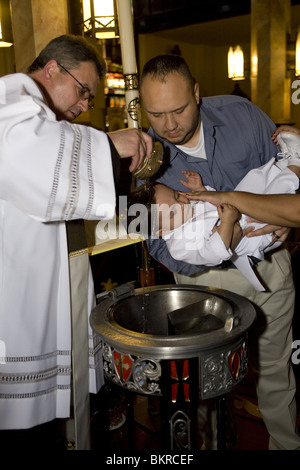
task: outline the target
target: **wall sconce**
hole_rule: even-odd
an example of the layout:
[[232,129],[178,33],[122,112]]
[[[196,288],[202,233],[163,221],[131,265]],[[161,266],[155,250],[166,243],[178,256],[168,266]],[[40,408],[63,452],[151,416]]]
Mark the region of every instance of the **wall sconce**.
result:
[[10,11],[9,0],[1,0],[0,5],[0,47],[11,47],[13,44],[12,39],[12,35],[11,20]]
[[298,31],[296,40],[295,53],[295,76],[300,76],[300,31]]
[[245,79],[244,70],[244,55],[242,50],[240,46],[238,44],[235,48],[231,47],[229,48],[228,55],[228,77],[233,80],[243,80]]
[[298,28],[295,37],[295,33],[287,35],[286,52],[286,68],[288,76],[290,76],[290,73],[298,78],[300,75],[300,29]]
[[116,0],[83,0],[82,3],[83,9],[84,35],[98,39],[110,39],[119,37],[117,16],[116,11]]

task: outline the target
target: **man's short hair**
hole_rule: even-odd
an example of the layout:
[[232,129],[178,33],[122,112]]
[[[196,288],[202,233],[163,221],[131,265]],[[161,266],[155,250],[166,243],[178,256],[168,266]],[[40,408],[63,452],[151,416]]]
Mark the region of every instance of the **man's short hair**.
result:
[[151,58],[144,66],[141,74],[140,81],[140,86],[141,86],[145,77],[149,76],[154,79],[159,81],[164,82],[167,75],[174,73],[178,73],[187,79],[193,89],[195,81],[187,64],[185,60],[181,56],[170,54],[164,54]]

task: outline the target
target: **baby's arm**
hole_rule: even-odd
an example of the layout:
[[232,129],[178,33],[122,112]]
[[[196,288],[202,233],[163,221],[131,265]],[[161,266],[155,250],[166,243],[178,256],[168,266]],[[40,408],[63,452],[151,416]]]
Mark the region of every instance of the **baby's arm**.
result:
[[237,223],[240,217],[240,213],[235,207],[225,204],[221,204],[217,207],[220,220],[220,223],[214,227],[213,232],[217,231],[222,239],[226,248],[226,249],[233,248],[236,246],[242,237],[242,231],[240,225]]
[[189,189],[193,191],[206,191],[206,189],[203,184],[202,181],[201,176],[197,172],[189,171],[182,171],[186,179],[187,180],[181,179],[180,178],[180,182]]

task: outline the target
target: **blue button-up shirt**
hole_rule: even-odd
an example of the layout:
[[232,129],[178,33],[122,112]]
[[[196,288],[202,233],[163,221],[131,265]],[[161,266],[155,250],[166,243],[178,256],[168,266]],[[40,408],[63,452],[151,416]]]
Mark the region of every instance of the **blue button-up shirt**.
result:
[[[186,187],[179,182],[182,170],[194,171],[200,173],[204,185],[208,185],[220,191],[233,190],[247,172],[266,163],[271,158],[276,156],[278,148],[271,139],[271,135],[275,129],[275,125],[265,113],[247,99],[236,96],[226,95],[203,98],[200,107],[200,114],[203,126],[205,146],[207,160],[193,157],[182,151],[172,144],[164,141],[150,129],[149,133],[153,135],[154,139],[162,141],[165,147],[164,158],[169,162],[169,166],[162,176],[157,179],[161,183],[178,190],[186,191]],[[204,266],[197,266],[174,260],[169,253],[164,240],[160,239],[153,239],[148,242],[150,254],[171,271],[190,275],[208,268]]]

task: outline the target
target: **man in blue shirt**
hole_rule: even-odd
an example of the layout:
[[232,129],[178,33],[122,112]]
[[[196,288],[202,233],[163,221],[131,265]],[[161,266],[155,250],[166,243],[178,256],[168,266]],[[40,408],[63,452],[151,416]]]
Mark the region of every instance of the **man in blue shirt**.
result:
[[[200,99],[199,86],[193,79],[186,63],[180,56],[164,55],[153,58],[144,66],[140,82],[140,91],[145,113],[151,126],[150,135],[163,143],[165,162],[157,180],[175,190],[187,191],[180,181],[183,170],[194,171],[200,174],[204,185],[208,185],[220,191],[232,190],[249,170],[261,166],[277,154],[278,149],[271,138],[276,126],[261,110],[246,99],[235,96],[219,96]],[[247,298],[256,305],[258,318],[251,339],[257,340],[255,356],[250,356],[251,365],[255,371],[259,408],[270,435],[269,449],[300,449],[300,438],[296,432],[295,380],[289,361],[293,342],[291,327],[294,310],[294,288],[289,253],[283,248],[271,254],[267,259],[256,264],[257,273],[267,282],[267,292],[259,292],[231,265],[218,266],[214,269],[203,266],[190,265],[173,259],[162,239],[153,239],[149,241],[150,254],[174,273],[176,283],[183,284],[208,285],[233,291]],[[282,241],[287,237],[288,229],[268,225],[263,232],[276,230]]]

